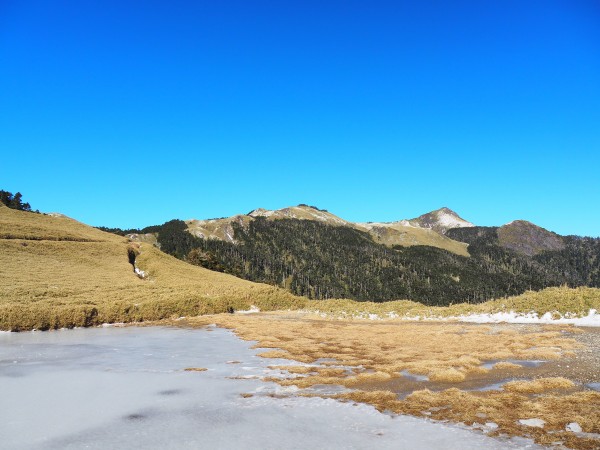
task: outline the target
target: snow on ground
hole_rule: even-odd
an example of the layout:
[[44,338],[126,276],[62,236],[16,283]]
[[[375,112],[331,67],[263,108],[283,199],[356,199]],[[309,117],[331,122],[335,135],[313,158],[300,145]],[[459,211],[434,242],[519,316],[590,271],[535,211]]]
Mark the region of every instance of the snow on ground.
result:
[[[397,319],[409,321],[454,321],[476,323],[505,323],[528,324],[570,324],[578,326],[591,327],[600,327],[600,313],[594,309],[590,309],[586,316],[580,317],[575,314],[567,313],[564,316],[558,313],[545,313],[540,317],[536,312],[524,313],[518,313],[513,311],[507,312],[472,314],[445,317],[441,316],[425,316],[399,315],[393,311],[381,316],[377,314],[360,312],[341,312],[336,314],[342,317],[348,318],[376,320],[393,319]],[[308,313],[315,313],[323,318],[337,315],[325,312],[305,310]]]
[[459,218],[454,215],[444,212],[438,212],[436,216],[438,224],[445,227],[450,228],[474,227],[474,224]]
[[[413,417],[382,414],[370,406],[325,399],[293,396],[299,390],[261,381],[259,377],[277,374],[267,366],[275,364],[291,364],[286,360],[265,359],[255,356],[262,349],[250,349],[253,343],[240,340],[232,332],[214,327],[203,329],[113,327],[45,332],[4,333],[0,336],[0,433],[3,449],[155,448],[284,449],[317,448],[340,449],[364,448],[457,449],[494,449],[539,448],[524,439],[496,439],[467,428]],[[188,367],[208,368],[203,372],[185,372]],[[243,398],[242,393],[250,393],[253,397]],[[288,396],[274,399],[271,394]]]
[[580,425],[576,422],[572,422],[568,424],[567,424],[565,428],[566,431],[568,431],[576,433],[581,433],[582,431],[582,429]]
[[260,311],[260,309],[254,305],[251,305],[249,309],[247,310],[236,310],[235,313],[238,314],[248,314],[259,313]]
[[573,314],[567,314],[564,316],[554,317],[550,312],[546,313],[540,317],[538,314],[533,312],[525,314],[516,313],[512,311],[508,312],[502,312],[490,314],[473,314],[452,318],[460,321],[476,323],[498,323],[503,322],[507,323],[538,324],[571,324],[581,326],[597,327],[600,326],[600,315],[595,309],[591,309],[586,317],[578,317]]
[[543,428],[545,424],[545,421],[541,419],[537,418],[532,418],[530,419],[520,419],[518,422],[522,425],[528,426],[531,427]]

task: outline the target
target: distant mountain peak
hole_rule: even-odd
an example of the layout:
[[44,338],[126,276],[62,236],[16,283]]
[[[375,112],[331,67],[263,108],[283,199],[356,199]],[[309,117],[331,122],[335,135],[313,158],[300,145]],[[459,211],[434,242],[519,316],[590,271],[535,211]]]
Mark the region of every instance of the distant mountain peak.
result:
[[287,207],[276,210],[269,210],[262,208],[258,208],[250,212],[248,216],[255,218],[259,217],[263,217],[275,219],[283,219],[285,218],[307,220],[314,220],[331,224],[332,225],[348,225],[348,222],[331,213],[326,210],[317,208],[317,207],[304,204],[298,204],[300,205]]
[[449,214],[458,217],[460,217],[456,212],[449,208],[444,206],[438,209],[431,212],[431,213],[444,214]]
[[543,228],[537,225],[532,222],[522,219],[518,219],[507,223],[502,227],[511,226],[528,226],[543,229]]
[[475,227],[473,223],[467,221],[461,217],[454,211],[447,207],[443,207],[422,215],[414,219],[407,221],[413,226],[417,226],[423,228],[428,228],[438,232],[438,233],[445,234],[448,229],[456,228]]
[[509,249],[528,256],[534,256],[544,251],[555,250],[562,250],[565,246],[564,239],[560,236],[526,220],[515,220],[498,228],[497,233],[500,245],[505,248]]
[[255,218],[258,217],[268,217],[273,214],[274,211],[272,211],[262,208],[257,208],[248,213],[247,215]]

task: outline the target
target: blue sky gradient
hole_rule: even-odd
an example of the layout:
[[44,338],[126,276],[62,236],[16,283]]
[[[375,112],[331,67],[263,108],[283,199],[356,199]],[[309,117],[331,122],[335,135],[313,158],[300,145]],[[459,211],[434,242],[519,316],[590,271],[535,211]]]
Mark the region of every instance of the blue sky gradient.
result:
[[41,211],[59,211],[92,225],[141,227],[175,218],[208,218],[244,213],[258,207],[273,209],[300,203],[313,204],[353,221],[389,221],[413,217],[445,205],[479,225],[497,225],[523,218],[562,234],[600,235],[600,3],[594,0],[477,2],[323,1],[284,2],[266,1],[180,2],[130,1],[51,1],[3,0],[0,6],[0,189],[23,192],[24,198]]

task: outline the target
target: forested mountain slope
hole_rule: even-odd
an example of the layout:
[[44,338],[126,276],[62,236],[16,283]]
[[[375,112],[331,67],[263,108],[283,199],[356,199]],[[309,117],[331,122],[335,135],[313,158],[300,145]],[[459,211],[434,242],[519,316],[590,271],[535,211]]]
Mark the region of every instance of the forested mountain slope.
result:
[[[515,222],[501,227],[478,227],[449,230],[448,235],[454,239],[468,243],[470,252],[476,259],[488,259],[498,261],[508,258],[534,262],[546,272],[563,278],[566,284],[573,286],[579,286],[600,287],[600,238],[572,236],[559,236],[528,222],[519,221],[518,227],[522,232],[515,232],[514,226]],[[510,233],[511,239],[505,237]]]
[[496,228],[472,227],[446,230],[452,238],[468,243],[471,257],[464,257],[430,246],[395,247],[391,248],[376,242],[369,233],[347,226],[335,226],[311,220],[286,219],[270,220],[260,217],[250,222],[231,225],[235,243],[214,239],[203,239],[189,234],[185,222],[175,220],[163,225],[157,236],[162,250],[195,264],[214,270],[223,271],[246,279],[268,283],[286,288],[296,294],[318,299],[337,298],[382,301],[405,298],[431,305],[446,305],[462,301],[476,302],[564,284],[575,286],[598,286],[598,255],[600,251],[599,239],[563,238],[566,246],[560,250],[543,251],[532,257],[501,245]]

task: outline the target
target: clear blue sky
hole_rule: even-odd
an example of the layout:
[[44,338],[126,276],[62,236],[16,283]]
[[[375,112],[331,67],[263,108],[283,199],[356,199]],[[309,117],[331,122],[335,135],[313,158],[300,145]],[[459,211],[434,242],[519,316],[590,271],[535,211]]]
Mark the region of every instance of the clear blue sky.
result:
[[43,211],[59,211],[92,225],[140,227],[176,218],[206,218],[245,213],[257,207],[276,208],[302,203],[317,205],[352,221],[388,221],[412,217],[444,205],[480,225],[497,225],[524,218],[561,234],[600,235],[600,2],[593,0],[483,2],[479,1],[193,1],[52,1],[0,0],[0,189],[23,192],[25,200]]

